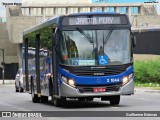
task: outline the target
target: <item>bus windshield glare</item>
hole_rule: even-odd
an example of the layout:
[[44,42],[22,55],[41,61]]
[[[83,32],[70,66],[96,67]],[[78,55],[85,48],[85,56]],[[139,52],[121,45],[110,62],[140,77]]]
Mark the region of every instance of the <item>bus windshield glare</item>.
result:
[[122,29],[102,30],[82,30],[78,28],[76,29],[78,30],[70,31],[62,31],[62,36],[60,42],[60,48],[61,56],[60,54],[61,60],[61,64],[71,66],[83,66],[112,65],[119,65],[126,64],[131,62],[131,54],[130,31],[127,29]]

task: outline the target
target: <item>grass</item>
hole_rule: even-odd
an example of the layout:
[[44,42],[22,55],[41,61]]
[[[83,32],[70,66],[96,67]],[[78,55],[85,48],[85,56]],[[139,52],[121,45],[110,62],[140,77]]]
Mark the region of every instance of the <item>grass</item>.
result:
[[135,86],[138,87],[142,87],[149,88],[155,90],[160,90],[160,84],[158,83],[145,83],[135,82]]
[[143,83],[135,82],[135,86],[140,87],[160,87],[160,84],[156,83]]
[[150,88],[153,90],[160,90],[160,87],[156,87],[154,88]]
[[[158,84],[160,87],[160,58],[158,58],[154,60],[139,61],[135,61],[134,63],[135,79],[136,84],[134,85],[140,86],[144,86],[155,87],[157,86],[158,88]],[[137,84],[138,83],[140,84]]]
[[160,58],[157,58],[152,60],[138,61],[136,60],[134,63],[134,71],[135,86],[138,87],[143,87],[155,90],[160,90]]

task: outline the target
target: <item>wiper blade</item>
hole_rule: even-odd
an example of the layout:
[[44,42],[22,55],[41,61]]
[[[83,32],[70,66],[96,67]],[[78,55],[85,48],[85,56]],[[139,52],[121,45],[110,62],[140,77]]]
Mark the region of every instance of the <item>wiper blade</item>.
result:
[[[111,27],[109,32],[106,38],[105,37],[104,44],[106,44],[107,43],[112,33],[113,29],[113,27]],[[104,38],[103,37],[103,39],[104,39]]]
[[86,34],[82,29],[78,28],[76,28],[87,40],[91,43],[93,43],[93,41],[91,37],[88,33]]

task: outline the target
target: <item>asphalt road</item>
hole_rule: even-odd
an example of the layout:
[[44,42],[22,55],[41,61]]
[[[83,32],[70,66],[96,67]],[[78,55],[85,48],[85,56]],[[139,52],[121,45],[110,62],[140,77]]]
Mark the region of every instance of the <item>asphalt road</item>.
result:
[[41,103],[32,103],[31,99],[31,95],[27,93],[16,93],[15,90],[14,85],[0,85],[0,111],[160,111],[160,93],[149,93],[136,91],[134,95],[130,96],[123,96],[122,95],[120,104],[115,106],[110,105],[108,101],[101,101],[101,100],[97,98],[92,102],[81,102],[74,100],[68,100],[65,106],[61,107],[56,107],[52,106],[50,102],[46,103],[47,104]]

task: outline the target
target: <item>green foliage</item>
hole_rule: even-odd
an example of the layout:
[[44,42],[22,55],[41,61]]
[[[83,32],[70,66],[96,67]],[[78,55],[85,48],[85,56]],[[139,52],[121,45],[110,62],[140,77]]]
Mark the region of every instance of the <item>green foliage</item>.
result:
[[42,29],[38,30],[28,34],[29,42],[29,47],[35,48],[36,46],[36,35],[39,34],[40,34],[40,49],[43,48],[44,49],[45,48],[49,50],[51,50],[52,46],[52,26],[48,26],[50,27],[46,27]]
[[160,88],[160,84],[158,83],[150,83],[152,82],[148,83],[142,83],[136,82],[133,84],[137,87],[153,87]]
[[140,61],[135,61],[134,64],[135,78],[135,82],[144,83],[160,83],[160,60],[159,58],[154,60]]

